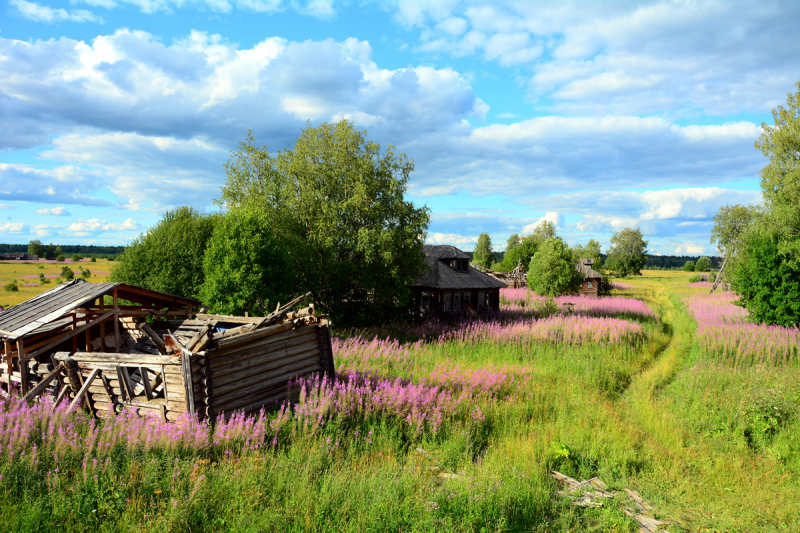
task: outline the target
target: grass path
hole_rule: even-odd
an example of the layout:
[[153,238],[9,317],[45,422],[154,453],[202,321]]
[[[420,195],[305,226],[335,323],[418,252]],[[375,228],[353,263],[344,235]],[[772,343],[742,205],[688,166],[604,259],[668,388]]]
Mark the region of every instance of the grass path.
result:
[[675,383],[678,390],[698,369],[689,363],[696,348],[694,337],[696,325],[685,309],[680,293],[669,278],[643,278],[641,285],[647,288],[651,305],[658,310],[665,327],[671,334],[670,342],[653,364],[635,377],[622,400],[620,416],[640,431],[650,471],[643,471],[630,481],[653,501],[661,515],[686,531],[798,531],[800,515],[800,493],[796,477],[781,463],[742,447],[734,449],[714,439],[701,438],[693,427],[678,396],[663,393]]

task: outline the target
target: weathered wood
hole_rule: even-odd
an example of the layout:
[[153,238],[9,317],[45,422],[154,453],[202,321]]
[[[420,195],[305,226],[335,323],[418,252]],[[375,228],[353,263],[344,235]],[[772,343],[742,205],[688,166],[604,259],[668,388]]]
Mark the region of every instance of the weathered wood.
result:
[[51,409],[51,412],[54,412],[58,405],[63,399],[67,392],[69,388],[65,386],[63,387],[62,387],[57,396]]
[[120,364],[128,364],[136,366],[141,365],[166,365],[170,364],[177,365],[181,364],[179,358],[175,356],[165,355],[138,354],[116,353],[79,352],[70,356],[60,355],[65,352],[58,352],[56,359],[62,360],[69,356],[78,363],[87,362],[107,363]]
[[234,337],[223,339],[216,343],[218,348],[223,349],[231,348],[252,342],[252,341],[283,332],[294,328],[295,324],[290,321],[284,323],[272,326],[259,330],[248,333],[243,333]]
[[327,376],[331,379],[335,379],[335,365],[333,357],[333,353],[329,325],[322,325],[317,328],[319,336],[319,342],[321,354],[321,358],[325,360],[323,366]]
[[319,361],[318,352],[312,351],[300,354],[293,358],[288,358],[284,361],[280,361],[262,370],[258,369],[250,369],[249,371],[238,374],[233,374],[227,377],[239,377],[235,380],[230,380],[225,383],[219,383],[212,379],[213,395],[221,400],[229,395],[237,393],[242,390],[246,390],[250,385],[254,386],[268,382],[271,377],[280,371],[282,373],[291,372],[311,366],[322,368]]
[[60,365],[52,371],[43,378],[38,385],[31,390],[24,398],[27,403],[29,403],[35,398],[42,393],[53,380],[57,379],[58,374],[62,371],[62,366]]
[[238,362],[234,365],[219,368],[212,372],[208,378],[215,384],[220,385],[236,381],[240,377],[246,377],[247,374],[279,368],[284,364],[289,363],[298,358],[315,356],[320,362],[318,347],[316,343],[312,341],[276,352],[267,354]]
[[286,353],[286,350],[292,349],[296,347],[315,343],[318,348],[318,340],[312,331],[310,334],[300,335],[280,343],[276,343],[269,345],[249,348],[223,358],[214,359],[210,359],[208,364],[209,372],[209,376],[212,377],[224,375],[228,371],[234,371],[239,368],[243,368],[253,364],[259,364],[255,361],[249,363],[245,362],[255,358],[262,360],[270,360],[276,356]]
[[91,383],[100,372],[100,369],[95,369],[89,376],[80,389],[70,405],[67,410],[68,412],[72,411],[77,404],[81,401]]
[[140,323],[137,329],[153,342],[159,352],[160,353],[166,355],[167,352],[164,340],[145,322]]
[[21,391],[23,395],[27,394],[28,390],[28,369],[26,364],[27,360],[24,355],[24,340],[21,336],[17,341],[18,363],[21,376],[20,385],[21,383]]
[[169,352],[170,351],[174,354],[178,355],[182,354],[186,351],[185,347],[177,337],[173,334],[165,334],[163,338]]
[[205,321],[214,320],[218,322],[231,323],[254,324],[266,317],[248,317],[202,313],[197,313],[196,319]]
[[294,390],[289,387],[288,382],[284,384],[277,384],[253,394],[223,403],[219,402],[213,403],[210,406],[215,416],[224,413],[226,417],[234,412],[238,410],[251,409],[257,406],[259,407],[265,404],[282,400],[288,397]]
[[120,382],[123,394],[123,400],[128,401],[132,400],[135,396],[135,390],[132,384],[131,384],[129,375],[126,367],[118,365],[117,364],[116,369],[118,381]]
[[250,395],[273,386],[287,383],[294,378],[321,370],[321,368],[318,361],[310,360],[306,360],[286,367],[281,374],[273,378],[266,380],[261,380],[249,386],[241,387],[222,393],[215,393],[213,397],[213,401],[212,405],[222,404],[244,398],[245,400]]
[[193,380],[188,377],[192,375],[191,360],[191,356],[185,353],[183,354],[183,363],[184,383],[187,401],[186,403],[187,407],[187,412],[192,415],[195,415],[195,408],[193,384]]
[[142,383],[144,387],[145,395],[148,400],[153,400],[153,395],[149,380],[148,371],[145,367],[139,367]]
[[6,374],[7,382],[7,392],[10,396],[12,392],[12,383],[11,376],[13,372],[12,367],[12,359],[11,342],[7,340],[4,342],[5,352],[5,357],[7,376]]
[[206,348],[212,341],[213,337],[211,332],[207,332],[198,342],[194,347],[192,351],[200,352]]
[[254,354],[264,353],[273,349],[270,346],[277,343],[282,343],[294,338],[313,334],[316,328],[312,326],[290,330],[263,339],[259,339],[247,344],[224,350],[220,349],[210,350],[206,352],[206,356],[209,360],[209,365],[214,366],[218,366],[246,358]]
[[293,307],[298,303],[304,299],[313,296],[310,291],[302,296],[298,297],[281,307],[279,307],[272,313],[262,319],[253,326],[254,331],[255,330],[268,325]]
[[196,351],[195,348],[205,335],[211,332],[212,327],[210,324],[206,324],[192,337],[186,345],[186,349],[190,351]]

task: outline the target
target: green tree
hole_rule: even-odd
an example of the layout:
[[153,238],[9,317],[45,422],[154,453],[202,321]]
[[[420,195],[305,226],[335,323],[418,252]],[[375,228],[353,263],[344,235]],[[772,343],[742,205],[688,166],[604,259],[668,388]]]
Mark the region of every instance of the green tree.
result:
[[485,268],[489,268],[493,262],[491,238],[488,233],[483,233],[479,235],[473,256],[473,263],[481,266]]
[[761,184],[767,215],[765,221],[778,238],[778,248],[788,260],[793,262],[795,267],[800,266],[800,201],[800,82],[797,82],[797,93],[787,95],[786,107],[778,106],[772,111],[774,126],[762,123],[762,133],[755,145],[770,161],[761,171]]
[[693,261],[689,260],[690,261],[686,261],[684,265],[683,270],[687,272],[694,272],[695,270],[695,264]]
[[783,236],[765,224],[760,224],[745,235],[739,257],[734,266],[731,278],[732,288],[739,294],[741,301],[749,311],[750,316],[754,321],[785,326],[800,326],[800,270],[795,262],[786,260],[786,252],[781,251]]
[[580,287],[581,277],[575,266],[571,250],[559,236],[543,242],[531,260],[527,277],[529,287],[537,294],[543,296],[556,296],[577,291]]
[[423,243],[430,217],[427,207],[417,208],[404,197],[414,164],[403,154],[397,154],[391,144],[383,153],[379,144],[368,140],[366,132],[358,131],[350,122],[343,120],[336,124],[324,124],[304,129],[293,148],[279,151],[273,156],[250,135],[226,164],[227,180],[218,203],[230,207],[247,206],[263,212],[279,243],[286,251],[296,279],[295,293],[311,291],[316,302],[336,320],[354,324],[378,320],[407,306],[411,301],[410,287],[424,269]]
[[737,205],[723,205],[715,215],[710,241],[711,245],[716,245],[718,250],[725,256],[732,254],[740,247],[741,240],[752,222],[754,215],[753,207],[736,204]]
[[261,212],[241,208],[226,214],[216,225],[203,260],[205,279],[200,293],[201,301],[215,313],[237,315],[242,315],[247,312],[254,316],[264,316],[274,310],[277,302],[288,300],[293,287],[289,258],[275,236],[266,216]]
[[710,257],[700,257],[697,261],[695,265],[695,271],[700,272],[706,272],[710,271],[712,264]]
[[56,252],[55,254],[56,249],[54,245],[51,243],[46,247],[44,257],[47,259],[52,259],[56,257]]
[[594,260],[593,268],[599,271],[602,267],[603,263],[601,253],[601,246],[599,242],[593,239],[590,239],[586,246],[584,246],[577,244],[573,246],[573,258],[576,263],[581,259],[590,259]]
[[546,220],[541,220],[535,227],[533,232],[530,237],[537,247],[542,245],[546,241],[557,238],[556,227],[553,222]]
[[507,253],[511,251],[518,246],[519,246],[521,241],[519,235],[515,233],[510,236],[507,240],[507,243],[505,252]]
[[648,242],[644,240],[640,229],[634,229],[629,227],[619,231],[615,232],[611,239],[611,247],[609,248],[606,267],[614,272],[615,275],[622,277],[629,275],[641,275],[641,270],[646,264],[647,246]]
[[61,270],[61,277],[68,281],[72,280],[74,277],[74,271],[72,271],[70,267],[65,265]]
[[46,249],[40,240],[31,240],[28,245],[28,254],[35,255],[41,258],[45,258]]
[[110,280],[126,283],[184,297],[197,298],[204,280],[203,263],[203,256],[219,215],[207,215],[201,214],[191,207],[182,207],[165,213],[161,220],[154,226],[134,240],[119,257],[111,271]]

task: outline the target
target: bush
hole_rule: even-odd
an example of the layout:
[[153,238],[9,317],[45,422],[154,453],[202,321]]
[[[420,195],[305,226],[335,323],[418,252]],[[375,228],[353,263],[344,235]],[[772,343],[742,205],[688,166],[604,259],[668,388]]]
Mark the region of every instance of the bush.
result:
[[575,292],[579,289],[581,281],[581,275],[577,270],[573,261],[571,249],[558,237],[544,242],[532,258],[527,276],[529,287],[537,294],[541,296],[555,296]]
[[70,257],[73,261],[74,262],[79,262],[82,258],[83,257],[79,254],[74,254]]
[[10,292],[17,292],[19,291],[19,287],[16,279],[11,281],[4,286],[4,290]]
[[712,283],[716,281],[717,274],[714,272],[712,272],[708,274],[708,281]]
[[55,281],[55,284],[58,285],[62,284],[64,281],[61,277],[57,277]]
[[125,283],[184,297],[197,298],[204,280],[203,257],[208,243],[219,215],[204,215],[190,207],[182,207],[175,210],[166,212],[161,220],[154,226],[138,237],[126,248],[111,272],[110,281]]
[[686,261],[685,266],[684,264],[683,270],[689,272],[694,272],[695,270],[695,265],[693,261],[689,260],[690,261]]
[[40,265],[39,264],[38,269],[44,269],[44,265]]
[[242,315],[247,312],[254,316],[263,316],[272,311],[277,301],[286,301],[293,286],[288,256],[277,240],[267,220],[260,212],[237,209],[222,217],[216,225],[203,261],[205,280],[200,292],[200,299],[215,313],[237,315]]
[[695,267],[695,271],[700,272],[706,272],[710,271],[711,267],[711,259],[707,257],[700,257],[697,261]]
[[57,256],[56,259],[57,262],[63,262],[65,260],[65,256],[62,254]]
[[64,266],[61,271],[61,275],[65,280],[69,281],[73,279],[74,277],[74,273],[69,266]]
[[85,280],[91,277],[91,272],[88,268],[86,269],[80,268],[81,276],[81,278]]
[[96,262],[96,258],[97,257],[93,256],[90,258],[90,262]]
[[698,274],[694,274],[688,279],[689,283],[694,283],[703,281],[703,277]]

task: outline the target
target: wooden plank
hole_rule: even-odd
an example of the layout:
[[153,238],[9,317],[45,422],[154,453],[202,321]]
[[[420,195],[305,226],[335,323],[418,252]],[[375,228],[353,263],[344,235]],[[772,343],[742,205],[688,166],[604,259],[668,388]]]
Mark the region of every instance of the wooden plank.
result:
[[126,372],[123,366],[116,365],[117,379],[121,385],[123,401],[131,400],[133,397],[133,388],[128,380],[126,380]]
[[153,400],[153,395],[150,383],[147,369],[141,366],[139,368],[143,386],[145,391],[145,395],[148,400]]
[[192,337],[186,345],[186,349],[190,351],[195,351],[195,348],[206,334],[210,333],[212,327],[210,324],[206,324]]
[[151,340],[161,354],[166,354],[167,352],[165,344],[163,340],[145,321],[138,326],[138,330],[141,332]]
[[260,322],[264,317],[246,317],[227,315],[222,315],[202,313],[198,313],[195,317],[199,320],[214,320],[219,322],[230,323],[253,324]]
[[58,405],[63,399],[66,393],[67,393],[68,387],[62,386],[60,391],[55,400],[52,409],[51,407],[51,412],[54,412]]
[[115,288],[112,294],[112,300],[114,311],[114,328],[115,348],[115,352],[120,352],[120,347],[119,312],[118,297],[117,288]]
[[214,385],[222,385],[236,381],[241,378],[246,377],[255,373],[259,373],[281,367],[281,366],[303,358],[314,357],[319,361],[319,353],[317,344],[313,342],[294,347],[290,350],[283,350],[280,352],[263,357],[255,358],[237,363],[237,366],[232,368],[224,367],[211,374],[210,378]]
[[112,403],[113,390],[108,379],[107,378],[104,374],[101,374],[101,378],[104,390],[110,403]]
[[186,393],[187,403],[186,401],[187,410],[190,415],[195,415],[195,408],[193,384],[192,376],[191,359],[190,355],[184,353],[183,358],[183,364],[184,384]]
[[10,397],[12,390],[12,382],[11,378],[13,371],[12,367],[12,363],[11,342],[7,340],[4,342],[5,348],[5,357],[7,372],[7,392]]
[[295,323],[290,321],[284,323],[262,329],[249,333],[243,333],[234,337],[223,339],[217,342],[217,346],[221,349],[230,348],[251,342],[254,340],[273,335],[295,328]]
[[241,358],[242,354],[268,351],[272,348],[266,348],[274,343],[281,343],[290,339],[306,335],[310,335],[314,333],[314,327],[304,327],[287,331],[265,338],[253,340],[254,341],[242,345],[224,349],[215,349],[206,351],[205,356],[210,359],[211,363],[226,361],[232,362]]
[[277,357],[291,355],[291,351],[303,346],[303,350],[310,349],[310,346],[315,346],[318,351],[319,343],[315,335],[311,334],[297,337],[284,342],[245,350],[232,356],[219,359],[210,359],[208,364],[209,372],[209,376],[218,377],[236,370],[264,362],[270,361]]
[[319,362],[315,360],[305,360],[285,367],[282,373],[270,379],[260,379],[251,385],[237,388],[224,393],[214,394],[212,405],[219,404],[223,404],[243,398],[246,398],[252,394],[275,385],[286,384],[291,380],[321,370]]
[[95,369],[89,376],[87,380],[83,384],[81,388],[67,410],[69,412],[73,410],[76,405],[80,402],[89,387],[95,378],[100,372],[100,369]]
[[35,398],[42,393],[51,382],[59,375],[62,370],[61,364],[43,378],[38,385],[25,396],[25,400],[28,404]]
[[245,387],[267,381],[277,374],[294,369],[316,364],[322,367],[319,363],[318,352],[314,350],[302,353],[294,357],[281,360],[261,368],[252,368],[240,373],[227,376],[228,380],[224,383],[218,383],[217,380],[211,380],[213,391],[215,397],[220,397],[226,394],[238,391]]
[[[82,362],[123,364],[129,364],[135,366],[142,364],[145,365],[166,365],[170,364],[177,365],[181,363],[177,356],[145,354],[109,353],[85,352],[79,352],[70,356],[77,362],[82,363]],[[57,357],[62,359],[66,356],[58,356]]]
[[21,336],[17,341],[18,364],[21,378],[20,382],[21,386],[21,392],[24,396],[28,391],[28,369],[27,360],[24,356],[24,340]]

